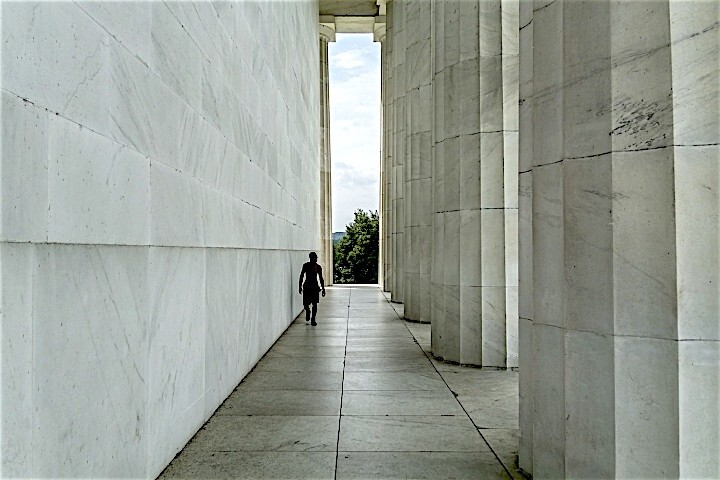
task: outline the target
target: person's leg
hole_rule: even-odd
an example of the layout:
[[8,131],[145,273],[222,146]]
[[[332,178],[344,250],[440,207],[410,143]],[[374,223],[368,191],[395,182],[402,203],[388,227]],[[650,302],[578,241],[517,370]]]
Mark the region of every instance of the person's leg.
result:
[[304,307],[306,315],[306,322],[309,322],[311,313],[310,310],[310,306],[309,304],[305,304]]
[[312,316],[311,323],[312,325],[316,325],[317,304],[318,303],[313,303],[312,312]]

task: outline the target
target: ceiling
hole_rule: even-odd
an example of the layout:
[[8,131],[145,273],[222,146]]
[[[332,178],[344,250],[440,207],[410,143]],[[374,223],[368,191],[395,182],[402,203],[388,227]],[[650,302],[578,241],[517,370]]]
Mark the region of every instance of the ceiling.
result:
[[368,16],[373,17],[379,15],[379,9],[376,0],[319,0],[320,15],[330,15],[338,17],[351,16]]
[[380,30],[384,30],[385,18],[385,0],[319,0],[319,5],[320,23],[337,33],[374,33],[377,35]]

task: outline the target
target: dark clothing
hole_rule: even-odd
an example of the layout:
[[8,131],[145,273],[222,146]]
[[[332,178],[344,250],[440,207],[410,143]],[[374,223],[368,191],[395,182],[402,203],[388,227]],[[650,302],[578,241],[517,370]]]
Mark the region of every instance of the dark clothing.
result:
[[[311,321],[311,326],[316,326],[317,305],[319,302],[321,288],[324,294],[324,280],[322,274],[322,267],[316,263],[317,256],[314,253],[310,255],[311,261],[303,265],[299,281],[303,297],[303,304],[306,314],[306,321]],[[311,315],[310,306],[312,303],[312,318]]]
[[318,282],[318,277],[322,278],[322,267],[316,263],[308,262],[303,265],[301,276],[305,274],[305,280],[303,284],[303,305],[306,306],[312,304],[317,304],[319,301],[320,285]]
[[303,305],[306,306],[311,304],[315,304],[319,303],[319,291],[320,293],[319,287],[315,286],[316,287],[308,287],[306,283],[303,288]]

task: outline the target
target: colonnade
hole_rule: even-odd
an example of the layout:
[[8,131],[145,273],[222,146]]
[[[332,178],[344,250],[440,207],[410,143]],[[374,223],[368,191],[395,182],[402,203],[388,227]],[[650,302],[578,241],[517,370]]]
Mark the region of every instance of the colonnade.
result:
[[319,262],[325,269],[324,278],[327,285],[331,285],[333,281],[333,260],[332,223],[332,192],[331,169],[330,132],[329,72],[328,51],[328,42],[333,41],[335,33],[331,28],[321,25],[319,39],[320,79],[320,129],[321,133],[320,146],[320,207],[321,249],[319,253]]
[[541,477],[666,478],[720,478],[720,283],[718,226],[720,169],[719,130],[719,7],[717,2],[547,2],[521,3],[521,121],[520,125],[521,257],[521,467]]
[[715,2],[660,0],[652,2],[537,1],[393,1],[387,3],[387,33],[383,43],[383,101],[382,210],[384,288],[404,304],[407,319],[432,322],[432,353],[449,361],[492,367],[520,367],[520,466],[536,478],[583,477],[720,478],[720,361],[720,126],[719,122],[720,6]]
[[433,349],[435,356],[460,363],[500,367],[517,367],[517,117],[518,20],[517,1],[494,2],[462,1],[428,2],[417,0],[387,3],[387,35],[382,47],[384,115],[383,198],[389,198],[382,207],[385,248],[385,286],[395,301],[404,302],[406,319],[432,323]]

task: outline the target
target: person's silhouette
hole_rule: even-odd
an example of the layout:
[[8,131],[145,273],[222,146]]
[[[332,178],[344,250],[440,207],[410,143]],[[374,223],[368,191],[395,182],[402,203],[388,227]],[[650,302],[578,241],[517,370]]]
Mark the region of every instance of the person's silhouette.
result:
[[[317,254],[312,251],[309,255],[310,261],[303,265],[299,280],[299,293],[303,295],[303,304],[306,314],[306,322],[311,321],[311,326],[316,326],[317,305],[319,301],[319,294],[321,290],[323,298],[325,295],[325,290],[324,281],[322,273],[322,268],[317,262]],[[312,303],[312,318],[311,315],[310,306]],[[305,280],[303,284],[303,276],[305,276]]]

